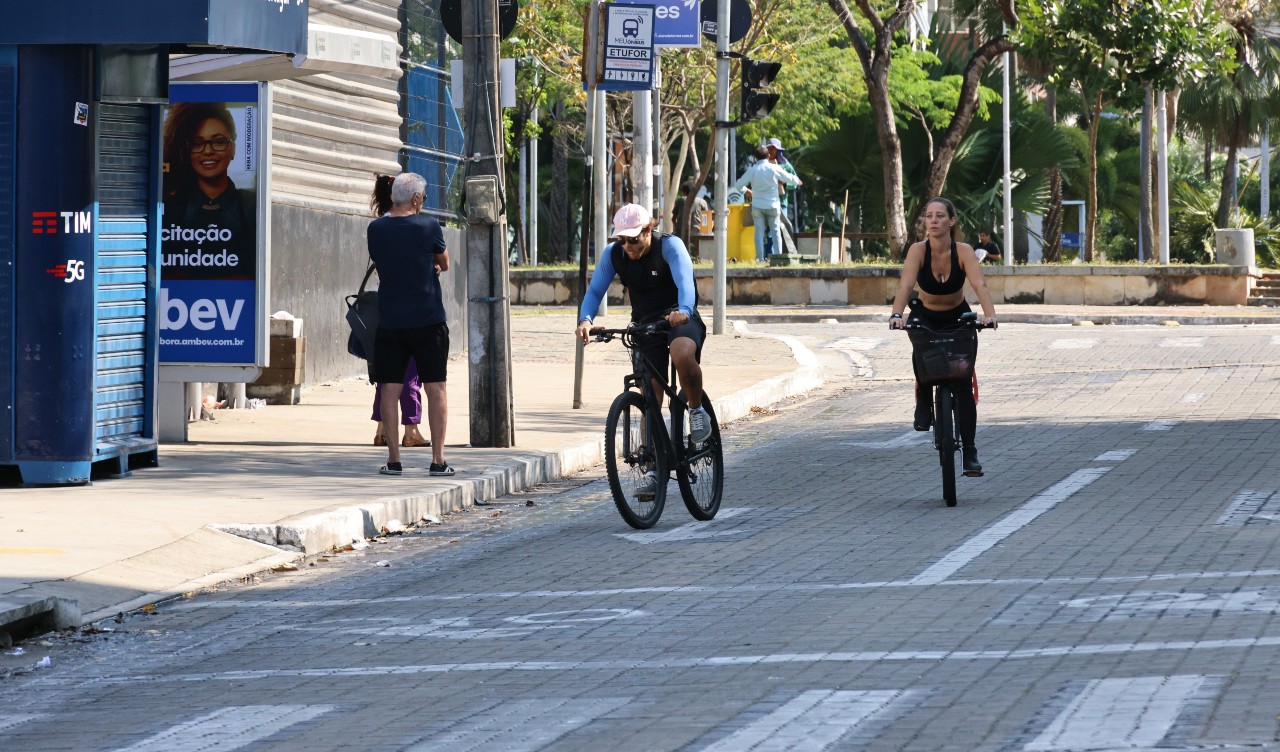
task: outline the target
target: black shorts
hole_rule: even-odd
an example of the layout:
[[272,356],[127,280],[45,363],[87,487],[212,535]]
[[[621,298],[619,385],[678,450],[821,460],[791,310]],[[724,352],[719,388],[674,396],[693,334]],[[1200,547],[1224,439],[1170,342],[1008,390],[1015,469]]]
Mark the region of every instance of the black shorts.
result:
[[374,381],[380,383],[402,383],[411,356],[415,361],[421,383],[437,383],[446,381],[449,350],[449,331],[446,321],[434,325],[404,329],[388,329],[379,327],[375,336],[375,356],[371,376]]
[[700,361],[701,351],[706,337],[706,326],[696,312],[685,323],[671,329],[663,335],[652,337],[635,351],[647,358],[664,378],[668,372],[670,344],[677,338],[685,337],[694,341],[696,348],[696,358]]

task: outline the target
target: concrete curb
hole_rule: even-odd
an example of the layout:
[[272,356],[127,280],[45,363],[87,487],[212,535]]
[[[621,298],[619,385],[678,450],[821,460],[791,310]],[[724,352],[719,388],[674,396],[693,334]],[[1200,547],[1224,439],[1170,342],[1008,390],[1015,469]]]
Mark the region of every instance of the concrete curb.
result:
[[[75,598],[56,596],[37,598],[11,594],[0,600],[0,630],[10,626],[32,632],[76,627],[231,579],[256,573],[281,563],[323,553],[377,535],[393,519],[409,525],[427,515],[439,515],[477,505],[603,464],[603,436],[554,452],[524,452],[490,466],[478,476],[458,480],[430,478],[425,489],[402,496],[391,496],[309,513],[270,524],[213,523],[204,527],[208,534],[227,534],[276,549],[279,553],[265,558],[257,557],[236,566],[224,566],[197,579],[176,583],[160,589],[134,590],[120,600],[82,615],[80,605]],[[801,367],[715,399],[717,416],[723,424],[748,416],[755,407],[764,407],[822,386],[825,380],[815,357],[792,339],[789,343]],[[58,583],[49,583],[56,592]]]
[[[603,464],[603,438],[554,452],[522,454],[489,467],[480,477],[446,482],[450,488],[399,497],[391,497],[292,518],[270,525],[216,524],[212,528],[307,556],[319,554],[376,535],[391,519],[410,524],[429,514],[437,515],[460,510]],[[718,419],[725,423],[744,417],[755,407],[764,407],[821,386],[824,382],[822,371],[813,355],[794,341],[790,343],[802,367],[760,382],[723,397],[713,398]]]
[[[1087,322],[1097,325],[1164,325],[1168,322],[1175,322],[1180,325],[1247,325],[1280,324],[1280,316],[1268,315],[1231,314],[1227,315],[1161,314],[1074,314],[1007,312],[998,314],[1000,323],[1058,324],[1073,324]],[[742,314],[735,316],[738,320],[749,323],[771,324],[792,323],[821,323],[828,320],[843,323],[887,323],[887,313],[848,313],[826,312],[822,313],[776,313]]]

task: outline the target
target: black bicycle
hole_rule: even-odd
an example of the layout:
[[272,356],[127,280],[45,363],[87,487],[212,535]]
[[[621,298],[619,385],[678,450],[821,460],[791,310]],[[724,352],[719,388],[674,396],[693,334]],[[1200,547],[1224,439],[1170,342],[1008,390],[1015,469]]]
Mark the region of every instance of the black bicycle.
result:
[[[976,357],[977,331],[984,328],[994,328],[995,324],[987,325],[979,321],[977,312],[965,312],[955,324],[935,329],[922,320],[909,322],[906,327],[914,349],[920,360],[919,380],[922,388],[932,388],[934,408],[933,435],[942,470],[943,494],[947,507],[957,505],[955,455],[962,447],[955,410],[957,389],[974,389],[974,362]],[[967,476],[976,477],[983,473],[966,473]]]
[[[683,391],[675,392],[676,374],[673,364],[667,379],[643,353],[643,345],[654,338],[663,337],[669,328],[665,319],[649,324],[633,324],[624,329],[591,328],[591,334],[598,343],[620,339],[631,355],[633,372],[624,377],[624,389],[612,403],[606,420],[605,451],[607,474],[614,501],[623,519],[635,529],[647,529],[657,523],[663,511],[670,472],[674,470],[685,505],[694,518],[702,521],[713,519],[720,508],[724,480],[723,455],[720,428],[710,401],[704,392],[702,403],[710,420],[711,434],[704,443],[696,444],[688,434],[687,421],[688,404]],[[654,385],[655,381],[670,400],[670,430],[669,434]]]

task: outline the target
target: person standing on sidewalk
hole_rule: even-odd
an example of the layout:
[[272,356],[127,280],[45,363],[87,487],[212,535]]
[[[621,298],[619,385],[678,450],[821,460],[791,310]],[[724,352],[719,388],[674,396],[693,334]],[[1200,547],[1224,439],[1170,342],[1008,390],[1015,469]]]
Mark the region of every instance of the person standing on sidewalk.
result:
[[[696,309],[696,290],[691,259],[684,244],[678,237],[659,234],[648,210],[638,204],[625,204],[615,214],[613,220],[615,242],[607,245],[597,262],[580,308],[575,334],[584,344],[590,341],[590,330],[601,301],[616,275],[628,291],[631,303],[631,322],[646,325],[664,317],[671,327],[664,338],[654,338],[641,352],[662,374],[667,371],[668,357],[675,367],[689,404],[689,436],[697,444],[704,442],[712,435],[710,421],[703,405],[703,377],[700,365],[700,353],[706,334],[706,328]],[[659,480],[651,470],[637,490],[637,498],[653,498]],[[655,382],[655,391],[661,405],[663,392]]]
[[[404,427],[403,447],[413,447],[430,446],[430,441],[422,436],[419,429],[422,417],[421,388],[415,361],[411,358],[404,374],[400,399],[400,406],[402,413],[402,423]],[[376,217],[382,217],[392,209],[393,203],[391,194],[394,176],[381,174],[376,176],[374,188],[371,199],[371,209]],[[387,446],[387,440],[382,430],[381,415],[382,384],[378,382],[375,387],[371,418],[377,425],[373,446]]]
[[980,262],[987,261],[1000,262],[1002,259],[1000,246],[992,239],[990,231],[985,229],[978,231],[979,238],[979,242],[973,247],[977,258]]
[[[795,231],[789,208],[789,202],[790,194],[795,193],[794,189],[788,190],[785,185],[780,187],[779,197],[780,201],[780,233],[784,240],[784,246],[781,250],[774,248],[771,253],[794,252],[794,244],[791,239]],[[765,144],[770,161],[774,163],[798,179],[798,174],[793,164],[786,155],[781,141],[776,138],[770,138]]]
[[751,212],[754,226],[757,261],[762,262],[766,259],[765,241],[767,236],[771,238],[773,251],[778,253],[783,248],[779,228],[781,206],[779,193],[781,184],[796,186],[802,185],[800,179],[769,160],[767,148],[762,146],[756,152],[756,161],[739,179],[732,188],[739,190],[747,187],[751,193]]
[[[893,302],[889,323],[891,329],[905,329],[909,322],[922,320],[935,329],[958,323],[961,315],[971,310],[965,299],[964,288],[966,280],[977,296],[983,311],[982,322],[988,325],[996,324],[994,304],[985,283],[981,267],[972,247],[955,239],[957,216],[954,206],[948,199],[937,197],[926,203],[924,218],[927,234],[926,240],[912,244],[908,249],[901,274],[899,287]],[[961,438],[964,473],[981,474],[982,468],[976,453],[976,402],[970,389],[956,389],[956,417]],[[928,431],[932,425],[932,388],[919,382],[921,365],[913,352],[913,367],[917,377],[915,393],[916,400],[914,426],[916,431]],[[918,305],[913,305],[909,320],[902,317],[917,283],[920,291]]]
[[420,213],[425,193],[425,180],[417,173],[402,173],[392,182],[392,209],[369,225],[367,232],[369,255],[379,274],[379,325],[375,334],[373,378],[383,385],[381,406],[382,434],[387,440],[388,462],[379,469],[382,474],[401,475],[398,403],[403,388],[402,379],[411,358],[416,362],[418,375],[426,393],[428,421],[433,458],[428,472],[433,476],[451,476],[456,471],[446,463],[443,452],[447,419],[446,371],[449,348],[449,335],[439,277],[451,264],[439,221]]

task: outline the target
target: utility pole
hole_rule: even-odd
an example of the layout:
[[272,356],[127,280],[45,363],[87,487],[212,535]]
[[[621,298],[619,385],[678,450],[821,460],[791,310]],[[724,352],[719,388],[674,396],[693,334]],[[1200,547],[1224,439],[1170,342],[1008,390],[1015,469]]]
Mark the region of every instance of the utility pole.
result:
[[714,169],[715,197],[714,229],[715,241],[713,320],[712,334],[726,334],[727,324],[726,299],[727,295],[727,249],[728,207],[727,200],[729,160],[729,64],[730,0],[717,0],[717,79],[716,92],[715,165]]
[[515,444],[511,376],[508,280],[506,245],[506,212],[502,124],[497,82],[499,62],[498,0],[473,0],[462,4],[462,45],[466,87],[465,133],[466,171],[466,254],[468,302],[468,351],[470,398],[470,444],[477,447],[509,447]]

